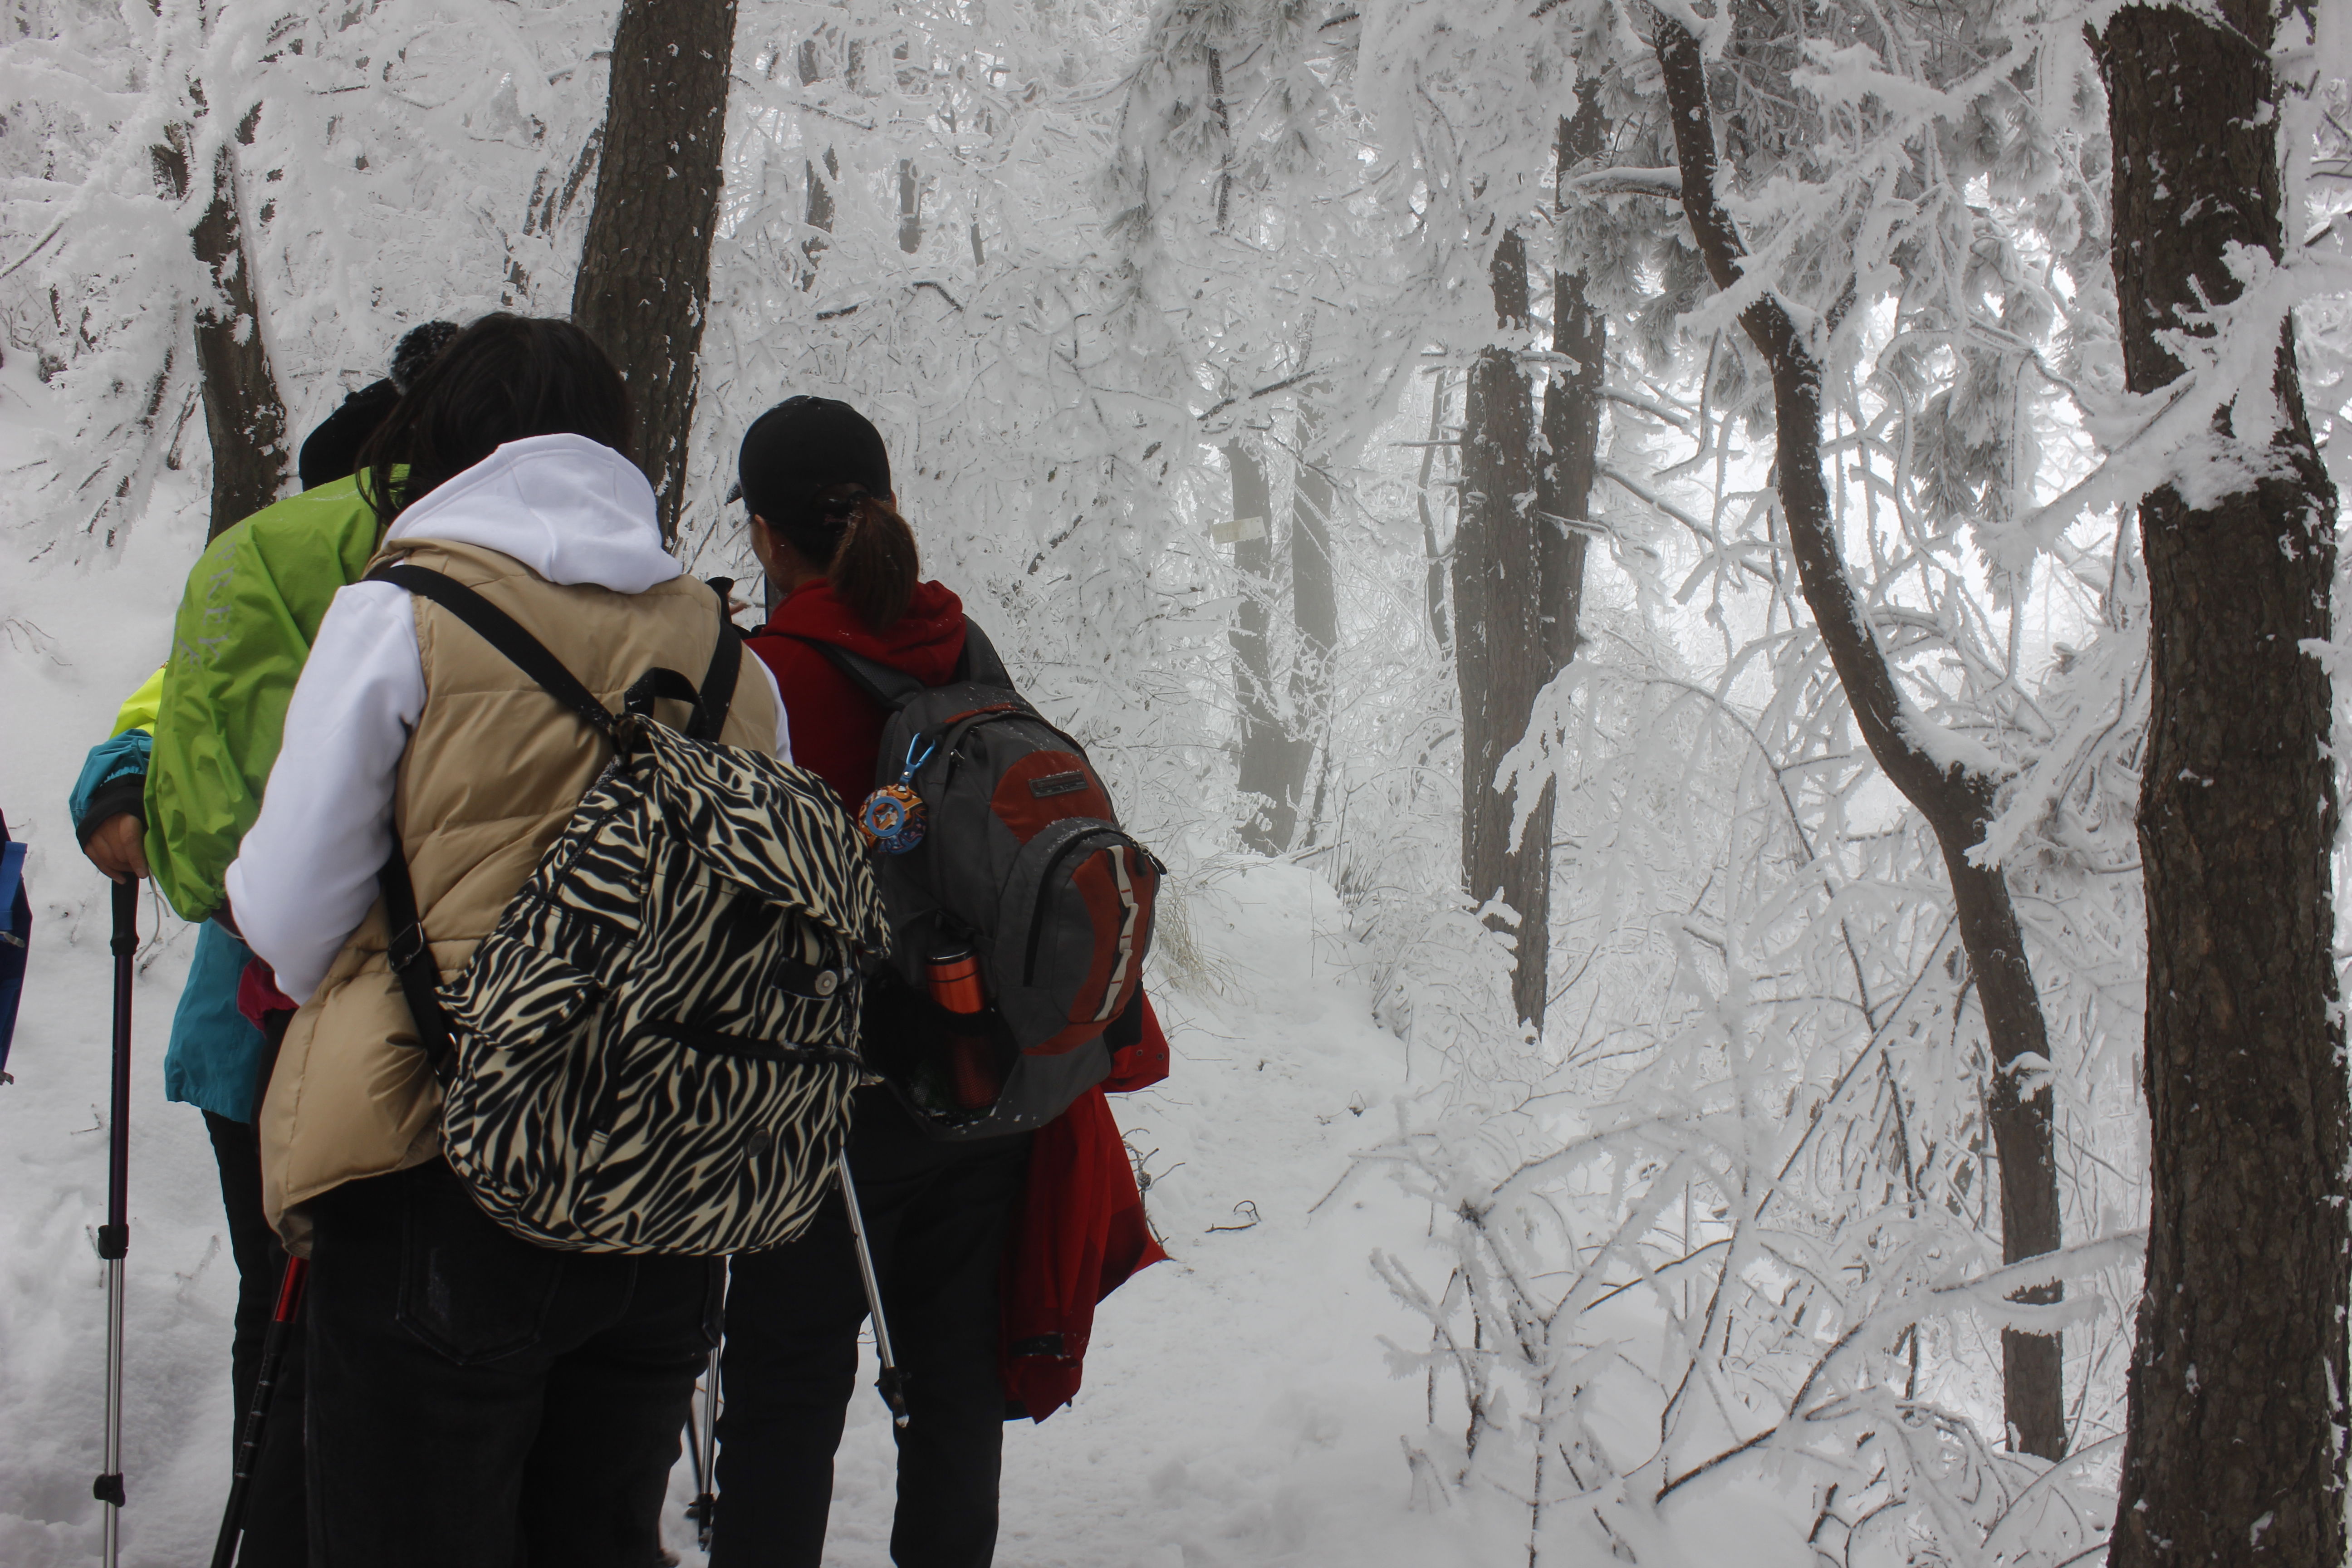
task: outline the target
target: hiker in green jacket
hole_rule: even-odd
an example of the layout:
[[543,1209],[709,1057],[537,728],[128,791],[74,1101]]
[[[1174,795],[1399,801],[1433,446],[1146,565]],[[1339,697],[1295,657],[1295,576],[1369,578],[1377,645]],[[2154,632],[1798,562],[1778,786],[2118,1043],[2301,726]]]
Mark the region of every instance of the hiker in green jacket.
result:
[[[268,1036],[239,1010],[239,986],[252,955],[225,921],[224,874],[259,811],[261,792],[279,749],[284,714],[318,627],[337,591],[361,575],[377,543],[377,519],[348,471],[253,514],[212,540],[188,576],[167,662],[119,712],[112,736],[92,751],[73,793],[72,813],[86,855],[115,879],[150,875],[182,917],[203,923],[167,1047],[164,1079],[170,1099],[199,1107],[214,1146],[240,1284],[231,1378],[240,1426],[286,1258],[262,1215],[257,1120],[263,1063],[288,1015],[278,1013]],[[255,1479],[239,1563],[252,1568],[307,1561],[299,1419],[274,1421]],[[403,386],[457,331],[438,321],[406,333],[394,355],[393,381]],[[299,1338],[278,1377],[275,1409],[300,1409]],[[311,441],[304,445],[305,479],[321,479]]]
[[209,545],[192,572],[174,623],[170,658],[164,668],[145,789],[145,856],[158,886],[183,918],[204,921],[221,911],[226,900],[222,879],[259,810],[262,792],[277,755],[286,709],[320,623],[338,589],[360,578],[375,550],[378,526],[374,511],[360,497],[357,478],[346,477],[274,504],[226,531]]

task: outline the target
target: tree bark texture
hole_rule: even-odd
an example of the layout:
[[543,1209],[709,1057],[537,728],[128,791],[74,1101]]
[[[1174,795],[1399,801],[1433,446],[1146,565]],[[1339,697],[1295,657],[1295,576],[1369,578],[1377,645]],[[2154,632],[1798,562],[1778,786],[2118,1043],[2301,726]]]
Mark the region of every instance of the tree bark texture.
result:
[[1273,856],[1287,847],[1287,824],[1282,820],[1286,800],[1295,812],[1295,793],[1285,795],[1283,783],[1288,741],[1276,694],[1270,631],[1270,605],[1274,591],[1270,485],[1260,458],[1238,439],[1226,447],[1235,522],[1257,520],[1259,536],[1235,542],[1234,566],[1248,586],[1228,634],[1235,662],[1235,688],[1239,703],[1238,786],[1245,797],[1255,797],[1241,827],[1242,842],[1254,852]]
[[709,289],[709,264],[720,192],[725,116],[737,8],[733,0],[624,0],[614,37],[607,112],[596,189],[572,300],[572,317],[607,349],[628,378],[635,430],[635,458],[654,485],[664,537],[675,539],[683,507],[688,442],[697,395],[698,353]]
[[[552,237],[568,216],[590,174],[597,168],[605,129],[601,123],[590,132],[569,166],[560,176],[552,164],[543,165],[536,176],[521,231],[522,235]],[[531,274],[509,250],[505,284],[500,297],[506,307],[528,306],[533,284]]]
[[[2346,1561],[2347,1222],[2348,1089],[2334,971],[2330,858],[2337,824],[2327,677],[2300,644],[2329,636],[2337,496],[2313,446],[2290,327],[2282,332],[2273,374],[2279,425],[2266,449],[2242,453],[2252,488],[2200,509],[2168,486],[2147,496],[2139,513],[2151,596],[2152,716],[2138,822],[2149,918],[2145,1075],[2154,1161],[2146,1280],[2129,1377],[2121,1492],[2110,1561],[2116,1564],[2336,1564]],[[2277,79],[2269,65],[2275,15],[2263,0],[2221,0],[2221,26],[2184,7],[2134,5],[2116,12],[2096,39],[2113,137],[2113,257],[2128,389],[2152,394],[2184,373],[2157,334],[2184,326],[2177,313],[2233,300],[2242,289],[2223,260],[2231,243],[2283,253]],[[2233,440],[2225,413],[2210,438],[2225,450]]]
[[[1521,1022],[1541,1028],[1547,998],[1551,812],[1549,788],[1513,848],[1517,791],[1495,786],[1502,759],[1525,733],[1535,699],[1548,680],[1542,563],[1548,526],[1538,518],[1537,436],[1532,383],[1510,348],[1490,344],[1470,368],[1465,396],[1462,490],[1453,555],[1457,679],[1463,711],[1463,864],[1465,892],[1481,904],[1498,900],[1517,916],[1513,997]],[[1498,240],[1489,268],[1498,328],[1524,331],[1529,321],[1526,245],[1514,229]]]
[[899,206],[898,238],[901,251],[911,256],[920,251],[923,230],[920,211],[920,183],[915,164],[908,159],[900,159],[898,163],[897,175]]
[[1424,548],[1424,606],[1434,643],[1441,652],[1450,651],[1452,640],[1445,597],[1448,547],[1442,546],[1430,495],[1433,475],[1444,428],[1444,419],[1449,394],[1444,369],[1436,371],[1433,388],[1428,438],[1423,450],[1416,500]]
[[[1935,831],[1953,892],[1956,919],[1995,1062],[1987,1101],[1999,1169],[2004,1261],[2016,1262],[2055,1250],[2063,1244],[2049,1089],[2020,1094],[2020,1068],[2049,1058],[2046,1029],[2013,903],[2001,870],[1970,864],[1968,852],[1981,841],[1994,813],[1994,780],[1936,760],[1914,737],[1892,666],[1869,626],[1846,570],[1822,466],[1822,365],[1780,300],[1767,293],[1741,313],[1742,328],[1769,367],[1775,396],[1778,492],[1803,594],[1874,762]],[[1660,15],[1653,37],[1675,132],[1685,212],[1716,286],[1734,287],[1747,253],[1736,224],[1716,196],[1717,152],[1705,65],[1697,42],[1679,23]],[[2066,1446],[2060,1338],[2003,1330],[2004,1406],[2012,1447],[2054,1460]],[[2019,1291],[2022,1302],[2055,1301],[2056,1289]]]
[[[240,219],[234,147],[225,141],[213,159],[211,199],[191,232],[192,246],[213,283],[212,298],[197,301],[194,334],[212,459],[212,487],[208,540],[277,500],[284,482],[289,453],[285,412],[258,321],[258,310]],[[194,128],[181,123],[169,128],[166,141],[152,147],[152,160],[159,182],[175,203],[185,200],[192,187]]]
[[[1330,528],[1336,492],[1318,436],[1319,425],[1312,407],[1302,406],[1298,424],[1300,459],[1296,472],[1287,546],[1295,643],[1288,681],[1292,742],[1291,773],[1297,804],[1287,839],[1293,847],[1313,842],[1328,774],[1328,742],[1333,697],[1333,660],[1338,644],[1338,615]],[[1307,798],[1306,778],[1319,752],[1324,759],[1312,801]]]
[[[814,160],[804,160],[804,195],[803,224],[811,232],[801,247],[806,262],[798,283],[803,290],[814,289],[820,257],[829,246],[828,238],[835,220],[835,206],[831,182],[839,176],[839,164],[835,148],[828,144],[822,156],[824,173]],[[818,40],[803,39],[797,55],[797,68],[803,89],[822,79],[824,72]]]
[[[1576,653],[1589,535],[1569,524],[1590,521],[1591,491],[1595,481],[1607,345],[1607,321],[1588,300],[1585,273],[1555,272],[1553,282],[1553,350],[1570,363],[1556,363],[1546,388],[1542,416],[1543,450],[1538,472],[1538,508],[1543,515],[1541,566],[1546,667],[1555,674],[1568,667]],[[1603,151],[1606,124],[1598,104],[1598,80],[1580,83],[1578,112],[1560,121],[1555,158],[1559,182],[1564,184],[1575,167]]]

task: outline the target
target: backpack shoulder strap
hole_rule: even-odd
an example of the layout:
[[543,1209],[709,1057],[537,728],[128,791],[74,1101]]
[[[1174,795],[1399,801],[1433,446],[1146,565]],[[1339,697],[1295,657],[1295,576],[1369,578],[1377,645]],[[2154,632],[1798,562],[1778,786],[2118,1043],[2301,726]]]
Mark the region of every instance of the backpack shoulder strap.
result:
[[956,678],[959,681],[966,681],[1013,689],[1014,684],[991,640],[978,624],[966,617],[964,648],[958,664]]
[[390,937],[387,956],[410,1010],[420,1045],[436,1076],[446,1081],[451,1065],[452,1047],[447,1019],[436,993],[441,979],[424,931],[404,851],[394,825],[390,855],[378,875]]
[[[910,675],[815,638],[791,633],[779,634],[815,648],[869,698],[894,712],[904,708],[929,688]],[[990,639],[976,623],[965,618],[965,642],[952,678],[955,682],[973,682],[1013,689],[1013,683]]]
[[397,563],[370,572],[366,580],[387,582],[435,602],[458,618],[527,674],[551,696],[572,710],[609,740],[614,735],[614,716],[545,646],[501,610],[469,587],[437,571]]
[[656,700],[667,699],[687,703],[692,713],[683,733],[690,739],[719,742],[728,717],[740,667],[740,635],[726,613],[731,581],[721,577],[708,584],[719,595],[719,620],[718,639],[703,681],[698,689],[680,672],[660,666],[645,671],[624,693],[625,710],[646,719],[653,718]]
[[721,577],[708,581],[717,598],[719,624],[717,643],[700,689],[696,725],[687,732],[694,738],[718,742],[727,721],[740,668],[741,637],[729,613],[733,580]]
[[[436,602],[470,627],[549,693],[610,740],[614,736],[614,719],[609,710],[541,643],[510,616],[467,586],[436,570],[396,563],[370,572],[367,580],[386,582]],[[409,869],[395,826],[391,851],[379,875],[390,938],[387,956],[409,1007],[420,1044],[436,1074],[446,1079],[452,1053],[448,1025],[436,994],[440,979],[421,920]]]
[[903,672],[816,638],[790,633],[779,634],[816,649],[863,693],[890,711],[902,710],[928,689],[920,681]]

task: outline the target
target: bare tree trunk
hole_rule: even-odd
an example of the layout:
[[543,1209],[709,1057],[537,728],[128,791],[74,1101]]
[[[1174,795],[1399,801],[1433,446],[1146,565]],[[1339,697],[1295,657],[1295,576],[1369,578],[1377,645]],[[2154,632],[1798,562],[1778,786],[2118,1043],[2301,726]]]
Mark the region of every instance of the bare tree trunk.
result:
[[[1544,646],[1547,668],[1554,675],[1567,668],[1576,654],[1589,535],[1570,524],[1589,522],[1591,492],[1595,480],[1607,347],[1607,321],[1587,300],[1585,273],[1556,273],[1553,281],[1553,350],[1570,364],[1556,363],[1546,389],[1542,418],[1544,455],[1538,470],[1538,507],[1541,513]],[[1601,154],[1605,143],[1605,120],[1598,105],[1598,80],[1586,79],[1578,88],[1579,107],[1575,116],[1560,120],[1555,154],[1559,183],[1563,186],[1576,166]]]
[[[605,131],[601,123],[589,132],[567,171],[559,179],[553,165],[543,165],[536,176],[521,231],[522,235],[553,237],[568,216],[590,174],[596,169]],[[500,294],[503,306],[529,306],[534,280],[509,247],[505,284]]]
[[[1534,665],[1535,678],[1517,727],[1522,737],[1538,689],[1570,665],[1576,653],[1589,538],[1572,524],[1589,521],[1591,491],[1595,477],[1607,335],[1606,321],[1587,300],[1585,274],[1553,276],[1553,349],[1573,366],[1555,365],[1545,388],[1535,489],[1535,611],[1540,640],[1523,656]],[[1520,914],[1520,959],[1514,989],[1522,1017],[1540,1028],[1547,1010],[1553,830],[1557,800],[1557,781],[1547,780],[1523,829],[1519,870],[1523,891],[1513,900]],[[1559,121],[1556,150],[1558,182],[1563,185],[1573,166],[1601,153],[1605,125],[1598,107],[1596,83],[1580,84],[1579,112]]]
[[920,215],[920,185],[916,167],[910,159],[900,159],[898,164],[898,184],[899,203],[898,244],[903,253],[913,255],[920,252],[923,223]]
[[[804,161],[805,189],[803,224],[814,232],[802,244],[806,265],[799,281],[803,291],[814,288],[819,258],[830,243],[824,236],[831,234],[836,210],[830,183],[840,175],[836,151],[828,144],[822,156],[824,172],[821,174],[815,161]],[[823,78],[818,40],[812,38],[802,41],[797,58],[798,72],[804,89]]]
[[[1333,690],[1332,662],[1338,644],[1336,586],[1329,527],[1336,493],[1318,437],[1319,424],[1311,407],[1301,406],[1298,435],[1300,457],[1295,480],[1288,543],[1292,608],[1296,638],[1288,684],[1290,701],[1290,753],[1286,778],[1294,806],[1286,848],[1313,841],[1324,792],[1319,783],[1312,802],[1307,797],[1307,775],[1329,735]],[[1318,779],[1328,778],[1328,757]]]
[[1444,368],[1434,373],[1428,437],[1423,452],[1416,501],[1424,546],[1424,606],[1435,645],[1442,653],[1450,649],[1452,637],[1445,604],[1446,548],[1442,546],[1430,499],[1431,481],[1444,427],[1444,417],[1449,391]]
[[654,485],[664,537],[675,539],[684,502],[688,449],[697,394],[698,352],[709,291],[709,260],[719,210],[727,98],[737,10],[734,0],[624,0],[614,36],[605,127],[595,194],[572,300],[572,317],[604,344],[628,377],[635,424],[635,457]]
[[[1517,948],[1512,988],[1519,1019],[1540,1028],[1547,1001],[1550,832],[1549,812],[1540,804],[1517,850],[1513,849],[1516,791],[1495,787],[1501,759],[1523,736],[1535,698],[1548,679],[1541,656],[1545,642],[1533,388],[1510,349],[1490,344],[1470,369],[1465,400],[1462,491],[1453,555],[1458,681],[1463,710],[1463,861],[1465,891],[1481,904],[1498,899],[1517,914]],[[1498,328],[1525,330],[1530,316],[1526,249],[1517,231],[1505,232],[1489,264]]]
[[[1249,591],[1228,634],[1235,657],[1241,718],[1238,787],[1256,801],[1240,832],[1245,846],[1261,855],[1282,855],[1299,845],[1307,777],[1329,714],[1332,653],[1337,644],[1337,605],[1328,525],[1335,491],[1314,450],[1316,422],[1311,410],[1301,409],[1298,441],[1304,452],[1295,477],[1290,521],[1283,548],[1289,613],[1288,639],[1275,637],[1271,607],[1282,594],[1271,527],[1271,487],[1262,462],[1237,439],[1224,449],[1231,470],[1235,522],[1257,524],[1258,536],[1236,541],[1234,566],[1249,579]],[[1287,640],[1288,669],[1281,672],[1279,654]],[[1304,817],[1312,834],[1312,809]]]
[[[2327,677],[2303,642],[2329,636],[2337,495],[2314,447],[2290,325],[2281,332],[2272,384],[2276,411],[2240,403],[2250,422],[2275,425],[2263,449],[2238,447],[2225,412],[2211,439],[2260,479],[2234,495],[2195,508],[2169,485],[2139,508],[2151,598],[2152,712],[2138,821],[2149,915],[2145,1073],[2154,1163],[2146,1280],[2129,1374],[2121,1491],[2110,1559],[2119,1568],[2177,1563],[2339,1564],[2346,1560],[2347,1305],[2352,1299],[2347,1170],[2352,1131],[2335,971],[2329,860],[2338,826]],[[2284,250],[2278,140],[2284,87],[2271,68],[2275,14],[2266,0],[2221,0],[2213,20],[2186,7],[2132,5],[2116,12],[2096,39],[2114,143],[2112,250],[2128,390],[2154,394],[2185,372],[2158,334],[2181,328],[2178,314],[2239,297],[2228,247]]]
[[1237,439],[1223,448],[1230,468],[1234,521],[1240,525],[1255,520],[1258,534],[1235,542],[1234,567],[1246,580],[1247,590],[1228,636],[1235,658],[1235,686],[1240,710],[1238,785],[1244,795],[1259,797],[1241,828],[1243,843],[1257,854],[1275,855],[1286,847],[1288,824],[1283,821],[1281,784],[1286,738],[1275,692],[1269,628],[1273,563],[1270,486],[1260,460]]
[[[234,146],[225,141],[213,160],[211,199],[192,231],[192,244],[213,282],[213,297],[197,303],[194,334],[213,463],[208,540],[276,500],[288,468],[287,418],[259,324],[257,305],[240,220]],[[151,152],[158,180],[174,202],[184,201],[191,190],[194,128],[177,123]],[[250,123],[238,140],[250,141]]]
[[[2062,1242],[2049,1089],[2020,1095],[2020,1070],[2049,1058],[2046,1029],[2012,902],[2001,871],[1968,861],[1993,816],[1993,780],[1937,761],[1908,733],[1894,670],[1871,630],[1845,570],[1821,465],[1821,367],[1805,336],[1775,295],[1766,294],[1742,312],[1741,324],[1770,368],[1775,395],[1778,494],[1804,595],[1861,732],[1877,765],[1935,831],[1953,890],[1957,923],[1984,1013],[1996,1068],[1987,1101],[2000,1169],[2004,1259],[2012,1263],[2055,1250]],[[1676,142],[1685,213],[1716,285],[1727,289],[1738,283],[1745,243],[1716,194],[1717,153],[1704,61],[1696,41],[1679,23],[1661,15],[1653,36]],[[2003,1330],[2004,1404],[2013,1447],[2046,1458],[2061,1458],[2066,1446],[2060,1338]],[[2055,1288],[2019,1292],[2021,1301],[2056,1300]]]

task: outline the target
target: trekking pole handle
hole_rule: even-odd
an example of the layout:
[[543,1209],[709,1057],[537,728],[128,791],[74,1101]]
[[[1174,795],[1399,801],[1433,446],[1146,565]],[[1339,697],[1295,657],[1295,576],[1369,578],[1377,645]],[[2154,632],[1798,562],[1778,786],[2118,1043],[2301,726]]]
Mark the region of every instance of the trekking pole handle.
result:
[[131,1102],[131,995],[138,943],[137,917],[140,889],[136,880],[112,883],[112,929],[110,947],[115,962],[112,1032],[112,1079],[110,1087],[109,1194],[107,1221],[99,1233],[100,1257],[113,1260],[127,1256],[128,1123]]
[[112,924],[111,951],[118,959],[135,952],[137,942],[137,910],[140,888],[136,879],[117,881],[111,883],[112,903]]

